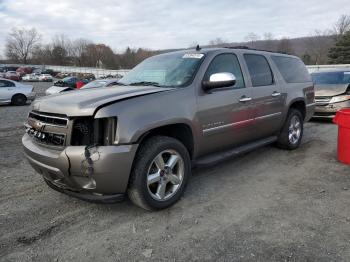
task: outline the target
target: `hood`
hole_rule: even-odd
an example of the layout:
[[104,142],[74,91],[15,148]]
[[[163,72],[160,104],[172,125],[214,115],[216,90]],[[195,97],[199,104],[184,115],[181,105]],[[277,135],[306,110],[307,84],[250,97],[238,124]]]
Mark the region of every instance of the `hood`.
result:
[[67,89],[69,89],[69,87],[52,86],[51,86],[50,88],[46,89],[45,94],[49,95],[56,94],[57,94]]
[[327,96],[329,97],[338,95],[342,94],[346,92],[349,86],[349,84],[325,84],[323,85],[315,85],[315,95],[316,97]]
[[91,89],[79,90],[40,98],[34,101],[32,108],[37,111],[49,113],[62,114],[69,116],[92,116],[97,108],[105,104],[131,98],[133,97],[171,90],[173,88],[168,88],[137,86],[119,86],[117,87],[110,87],[98,89]]

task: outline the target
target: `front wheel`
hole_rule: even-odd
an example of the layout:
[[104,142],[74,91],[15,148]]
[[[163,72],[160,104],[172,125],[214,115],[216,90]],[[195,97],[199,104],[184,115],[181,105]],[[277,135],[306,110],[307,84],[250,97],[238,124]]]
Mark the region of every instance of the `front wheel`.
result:
[[278,138],[277,145],[279,147],[284,149],[293,150],[299,147],[303,134],[303,117],[300,111],[295,109],[290,109],[288,116],[284,125]]
[[131,174],[128,191],[128,195],[132,202],[138,206],[148,210],[155,210],[167,208],[177,202],[183,193],[191,172],[191,163],[189,153],[183,144],[174,138],[162,136],[155,136],[143,143],[135,159],[134,166]]

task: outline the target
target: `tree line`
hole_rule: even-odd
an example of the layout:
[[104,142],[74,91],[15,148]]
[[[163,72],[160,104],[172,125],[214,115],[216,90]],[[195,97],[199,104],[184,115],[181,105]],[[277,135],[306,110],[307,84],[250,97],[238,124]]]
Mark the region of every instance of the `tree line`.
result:
[[[102,43],[94,43],[89,40],[81,38],[75,39],[71,39],[64,35],[57,35],[48,43],[42,43],[42,36],[36,29],[12,28],[7,37],[5,48],[6,62],[12,63],[33,64],[42,64],[76,66],[95,67],[109,69],[128,69],[133,67],[146,58],[159,53],[166,52],[168,50],[152,50],[141,48],[135,49],[128,47],[121,53],[114,52],[111,47]],[[307,64],[328,64],[337,63],[339,64],[350,63],[350,15],[342,15],[332,28],[324,31],[316,30],[310,36],[306,37],[291,39],[287,38],[275,39],[272,33],[267,32],[261,36],[252,32],[245,37],[245,42],[238,43],[234,43],[217,38],[211,41],[205,46],[224,46],[243,45],[252,48],[274,51],[297,55]],[[190,46],[194,47],[198,43],[194,43]]]

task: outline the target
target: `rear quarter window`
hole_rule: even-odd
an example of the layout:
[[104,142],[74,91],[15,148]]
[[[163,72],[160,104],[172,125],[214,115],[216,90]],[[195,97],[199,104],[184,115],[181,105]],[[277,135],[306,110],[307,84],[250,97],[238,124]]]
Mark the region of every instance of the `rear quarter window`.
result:
[[311,77],[306,68],[303,62],[299,59],[291,57],[279,56],[272,56],[272,59],[285,81],[285,82],[290,83],[297,83],[312,82]]

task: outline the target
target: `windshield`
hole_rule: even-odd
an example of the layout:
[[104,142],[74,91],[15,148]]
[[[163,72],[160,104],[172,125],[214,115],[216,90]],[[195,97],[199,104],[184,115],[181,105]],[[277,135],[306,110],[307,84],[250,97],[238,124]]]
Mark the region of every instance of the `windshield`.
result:
[[64,82],[72,82],[76,80],[76,78],[74,77],[66,77],[61,80]]
[[326,72],[324,73],[314,73],[311,75],[314,83],[317,84],[327,84],[331,85],[332,84],[336,85],[337,84],[349,84],[350,82],[350,72]]
[[127,85],[149,85],[165,87],[183,87],[188,85],[192,80],[198,68],[204,57],[204,54],[195,53],[191,54],[177,53],[172,53],[168,54],[165,54],[152,57],[145,60],[134,68],[118,82]]
[[81,89],[94,88],[102,87],[108,82],[106,81],[97,80],[93,81],[83,86]]

